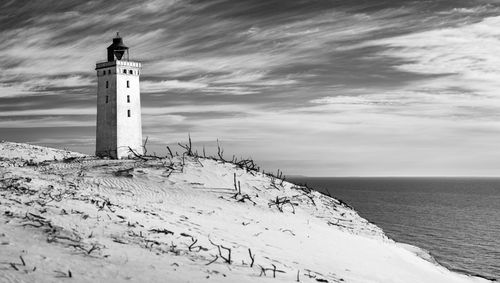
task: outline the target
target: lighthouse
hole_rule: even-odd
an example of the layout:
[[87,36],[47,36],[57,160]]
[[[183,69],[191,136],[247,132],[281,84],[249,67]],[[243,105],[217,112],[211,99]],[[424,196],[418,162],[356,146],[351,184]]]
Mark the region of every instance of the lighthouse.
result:
[[139,79],[141,71],[141,63],[129,60],[129,49],[124,43],[118,32],[112,43],[107,49],[107,61],[96,63],[97,83],[97,116],[96,139],[96,156],[119,159],[131,157],[134,153],[143,154],[142,137],[140,92]]

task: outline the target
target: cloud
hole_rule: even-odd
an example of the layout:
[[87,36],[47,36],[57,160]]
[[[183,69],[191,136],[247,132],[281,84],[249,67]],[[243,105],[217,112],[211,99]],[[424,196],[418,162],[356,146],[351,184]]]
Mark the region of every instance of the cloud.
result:
[[51,108],[49,109],[30,109],[26,110],[8,111],[4,111],[0,112],[0,117],[18,116],[41,115],[69,115],[67,116],[74,115],[92,115],[96,113],[96,108]]
[[[44,127],[59,128],[72,127],[76,128],[87,127],[91,127],[95,126],[95,123],[92,119],[91,121],[87,115],[84,120],[80,119],[71,119],[75,115],[67,116],[50,115],[50,116],[39,117],[29,118],[23,118],[15,117],[15,120],[11,119],[6,120],[0,119],[0,129],[12,128],[21,129],[46,128]],[[44,134],[39,132],[42,136]]]
[[[498,88],[498,81],[500,74],[497,67],[500,61],[497,55],[500,51],[500,32],[497,28],[500,24],[500,17],[489,17],[477,23],[466,25],[422,32],[396,37],[373,41],[365,44],[383,45],[387,47],[385,51],[379,53],[379,55],[404,59],[407,63],[396,66],[400,70],[417,73],[436,75],[449,75],[455,86],[468,84],[483,93],[486,84],[494,88]],[[448,83],[445,87],[452,84]]]
[[[0,126],[3,136],[55,144],[62,140],[77,145],[79,136],[88,143],[95,130],[95,62],[105,58],[105,49],[117,30],[130,48],[131,58],[143,62],[141,86],[145,136],[150,136],[151,147],[184,139],[188,131],[200,142],[222,139],[230,152],[240,155],[251,155],[273,168],[285,164],[291,173],[325,175],[404,173],[465,172],[482,161],[491,170],[495,169],[493,152],[496,147],[499,106],[497,91],[499,87],[498,59],[499,31],[498,4],[466,1],[436,1],[432,3],[402,0],[398,2],[334,1],[198,1],[124,0],[119,2],[100,0],[85,2],[69,0],[57,4],[53,1],[22,3],[15,1],[0,4],[4,15],[0,19],[0,63],[3,69],[0,75]],[[468,153],[477,148],[483,149],[478,153]]]
[[368,91],[354,92],[347,96],[329,96],[311,100],[314,104],[345,105],[363,107],[363,111],[370,111],[380,113],[386,112],[396,115],[395,120],[407,116],[412,116],[424,119],[432,118],[434,123],[439,119],[458,121],[469,120],[477,122],[477,127],[487,121],[497,120],[500,109],[500,98],[497,93],[500,86],[500,72],[497,67],[500,63],[500,59],[494,55],[500,53],[500,34],[497,27],[500,23],[500,17],[488,17],[476,23],[412,33],[401,36],[392,37],[364,42],[364,46],[381,46],[385,48],[372,56],[389,60],[397,59],[393,67],[397,70],[426,76],[406,83],[395,90],[372,89]]
[[196,89],[205,88],[209,85],[203,83],[191,81],[187,81],[171,80],[167,81],[162,81],[157,82],[151,81],[141,81],[141,91],[146,93],[151,92],[157,92],[166,91],[170,89],[182,89],[191,90]]

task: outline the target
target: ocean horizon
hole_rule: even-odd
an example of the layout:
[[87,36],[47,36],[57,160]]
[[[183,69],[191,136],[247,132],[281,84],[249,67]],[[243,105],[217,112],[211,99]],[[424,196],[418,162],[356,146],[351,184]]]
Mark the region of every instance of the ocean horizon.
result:
[[321,192],[342,200],[349,204],[363,217],[382,228],[388,237],[396,241],[416,246],[427,251],[441,264],[451,270],[496,280],[500,279],[500,240],[497,235],[500,230],[500,178],[494,177],[316,177],[294,176],[288,178],[289,181],[300,184],[305,184]]

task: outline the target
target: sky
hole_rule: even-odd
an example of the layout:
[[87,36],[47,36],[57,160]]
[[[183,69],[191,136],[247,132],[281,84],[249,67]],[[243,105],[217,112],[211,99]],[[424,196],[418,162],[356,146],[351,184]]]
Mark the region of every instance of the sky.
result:
[[226,157],[251,157],[267,171],[281,170],[287,175],[328,176],[498,176],[500,165],[500,1],[486,0],[385,1],[379,0],[225,0],[203,1],[147,0],[142,1],[3,0],[0,7],[0,139],[70,149],[92,154],[95,149],[96,83],[95,63],[106,59],[106,49],[118,30],[130,52],[130,58],[142,62],[141,84],[143,136],[148,138],[148,152],[166,155],[166,146],[186,141],[189,134],[199,152],[213,153],[219,139]]

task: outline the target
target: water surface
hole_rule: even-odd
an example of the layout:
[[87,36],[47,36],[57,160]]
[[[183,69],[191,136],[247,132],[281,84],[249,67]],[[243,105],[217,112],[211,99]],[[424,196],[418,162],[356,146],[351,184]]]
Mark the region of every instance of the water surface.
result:
[[397,241],[412,244],[427,250],[435,257],[437,261],[451,269],[492,278],[500,279],[500,179],[494,178],[323,178],[295,177],[290,181],[308,185],[322,192],[330,192],[332,196],[340,198],[350,204],[365,218],[376,224],[384,230],[388,236]]

